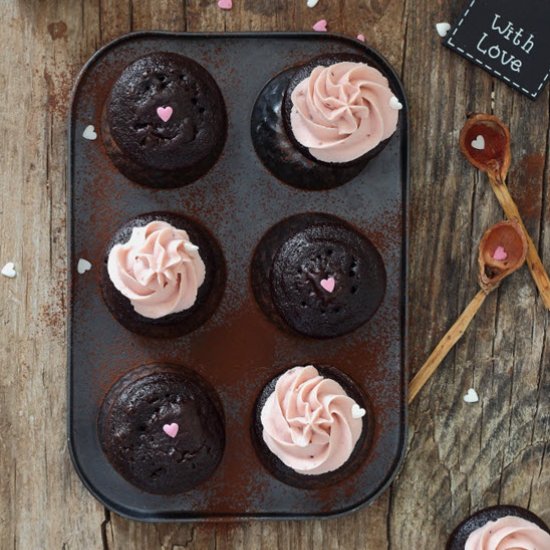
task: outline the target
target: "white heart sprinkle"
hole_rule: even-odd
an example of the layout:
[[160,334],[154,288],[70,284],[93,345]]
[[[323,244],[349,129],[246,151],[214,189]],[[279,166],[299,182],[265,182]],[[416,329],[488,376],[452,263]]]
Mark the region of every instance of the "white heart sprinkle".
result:
[[184,245],[185,250],[189,252],[193,252],[199,250],[199,247],[196,245],[190,242],[185,242]]
[[402,103],[399,101],[397,97],[394,96],[390,99],[389,104],[390,108],[394,109],[395,110],[401,110],[403,107]]
[[78,261],[77,267],[77,271],[79,274],[83,274],[91,269],[92,265],[89,261],[81,257]]
[[1,274],[6,277],[11,278],[15,278],[17,274],[14,263],[13,262],[9,262],[4,265],[4,266],[1,271]]
[[479,397],[475,389],[471,388],[470,388],[466,394],[464,395],[463,400],[467,403],[475,403],[479,401]]
[[450,29],[451,29],[451,25],[449,23],[445,22],[440,22],[435,25],[437,32],[438,33],[440,37],[445,37]]
[[88,125],[85,129],[82,135],[85,139],[89,140],[93,140],[97,139],[97,134],[93,125]]
[[312,8],[313,8],[318,4],[319,0],[307,0],[307,7]]
[[356,402],[352,407],[351,412],[353,418],[360,418],[366,415],[366,411],[365,409],[360,407]]
[[472,147],[478,150],[484,150],[485,146],[485,140],[483,136],[482,135],[478,135],[475,140],[472,141],[471,144]]

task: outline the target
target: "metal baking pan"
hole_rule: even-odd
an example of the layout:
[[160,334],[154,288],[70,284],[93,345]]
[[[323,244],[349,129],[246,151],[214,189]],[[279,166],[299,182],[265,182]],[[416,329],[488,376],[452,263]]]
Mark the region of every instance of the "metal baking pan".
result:
[[[397,471],[404,452],[406,437],[406,298],[408,152],[407,108],[403,89],[392,67],[374,50],[354,39],[322,33],[284,33],[206,34],[147,32],[127,35],[102,48],[85,65],[75,85],[69,123],[68,247],[70,305],[68,315],[68,440],[74,465],[84,484],[101,503],[122,516],[147,521],[319,518],[346,513],[370,502],[388,486]],[[257,96],[269,80],[282,71],[323,53],[358,53],[383,70],[403,105],[397,131],[387,146],[349,183],[327,191],[301,191],[277,180],[258,160],[251,137],[251,114]],[[142,55],[158,51],[177,52],[198,61],[214,76],[225,98],[229,122],[228,138],[218,163],[200,180],[178,189],[156,190],[130,182],[115,169],[104,150],[100,134],[102,110],[112,84],[126,65]],[[364,233],[381,253],[388,278],[384,300],[372,319],[352,334],[328,340],[307,339],[282,330],[266,319],[254,299],[248,273],[255,246],[270,227],[290,215],[306,212],[329,213],[343,218]],[[225,410],[226,448],[221,464],[210,480],[183,494],[167,496],[148,494],[130,485],[111,467],[98,442],[97,421],[100,405],[112,384],[132,368],[155,362],[181,364],[198,372],[216,388]],[[220,307],[206,324],[187,335],[167,342],[127,332],[110,314],[100,293],[99,278],[106,245],[116,230],[130,218],[151,211],[178,211],[201,221],[219,240],[227,263],[227,285]],[[300,489],[283,483],[269,473],[256,454],[250,435],[254,404],[266,383],[282,369],[305,364],[331,364],[353,378],[369,397],[374,416],[371,448],[361,466],[344,480],[321,489]],[[79,258],[90,260],[93,269],[83,274],[76,273]],[[93,142],[81,136],[87,126],[93,124],[99,137]]]

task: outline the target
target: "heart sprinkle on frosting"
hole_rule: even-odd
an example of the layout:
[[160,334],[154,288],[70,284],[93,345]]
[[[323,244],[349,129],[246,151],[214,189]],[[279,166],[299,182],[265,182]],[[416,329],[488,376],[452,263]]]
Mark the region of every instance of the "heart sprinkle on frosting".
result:
[[330,293],[334,292],[335,284],[336,283],[334,277],[329,277],[325,279],[322,279],[320,282],[321,287],[326,291]]
[[402,103],[399,101],[397,97],[393,96],[390,100],[389,104],[391,108],[397,110],[401,110],[403,107]]
[[157,114],[162,121],[164,122],[168,122],[172,116],[173,112],[173,108],[169,106],[165,106],[167,107],[158,107],[157,110]]
[[498,246],[495,250],[493,254],[493,259],[499,261],[503,261],[507,259],[508,255],[503,246]]
[[353,419],[354,418],[361,418],[366,415],[366,410],[358,405],[356,402],[352,407],[351,411]]
[[163,426],[163,430],[169,437],[174,438],[175,438],[179,430],[179,425],[176,423],[172,423],[170,424],[166,424]]
[[485,148],[485,140],[483,136],[482,135],[478,135],[475,140],[471,141],[471,146],[475,149],[480,150],[484,150]]

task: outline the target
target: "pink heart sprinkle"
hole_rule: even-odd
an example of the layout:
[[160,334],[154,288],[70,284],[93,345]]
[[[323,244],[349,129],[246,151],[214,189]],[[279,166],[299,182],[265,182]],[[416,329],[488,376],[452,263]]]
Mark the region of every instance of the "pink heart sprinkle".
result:
[[502,246],[498,246],[494,252],[493,255],[493,259],[499,261],[503,261],[507,259],[508,255],[504,248]]
[[179,430],[179,426],[176,422],[171,424],[166,424],[163,426],[163,430],[169,437],[174,438],[175,438]]
[[334,292],[335,284],[335,279],[332,277],[328,277],[330,278],[322,279],[320,282],[321,287],[326,291],[330,293]]
[[173,113],[173,111],[172,107],[168,106],[166,107],[158,107],[157,110],[157,114],[159,117],[163,122],[167,122],[171,117]]
[[365,42],[365,36],[362,34],[358,34],[357,36],[357,40],[364,42]]
[[312,27],[314,31],[321,32],[326,32],[327,30],[327,22],[324,18],[315,23]]
[[232,8],[232,0],[219,0],[218,2],[218,6],[220,9],[227,10],[231,10]]

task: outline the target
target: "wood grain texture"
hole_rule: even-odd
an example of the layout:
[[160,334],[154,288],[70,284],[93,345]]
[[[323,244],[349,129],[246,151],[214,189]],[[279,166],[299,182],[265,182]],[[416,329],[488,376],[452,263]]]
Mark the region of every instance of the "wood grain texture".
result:
[[[434,30],[435,22],[455,19],[464,6],[464,0],[321,0],[313,11],[302,0],[235,0],[232,12],[218,10],[215,0],[6,0],[0,3],[0,36],[4,47],[0,58],[0,160],[0,263],[15,261],[18,278],[0,280],[0,365],[0,549],[202,549],[206,548],[267,549],[440,549],[452,528],[470,512],[487,505],[506,503],[527,506],[550,523],[550,355],[548,319],[525,267],[488,298],[470,327],[410,409],[408,456],[394,485],[373,505],[348,517],[327,521],[176,525],[138,524],[108,513],[84,489],[71,465],[66,442],[65,354],[66,274],[66,209],[65,205],[66,121],[70,89],[82,64],[99,47],[129,30],[148,29],[202,31],[273,30],[309,30],[317,19],[327,18],[330,30],[354,36],[360,32],[394,64],[402,76],[409,97],[411,124],[410,370],[413,374],[476,292],[476,248],[484,229],[503,217],[485,177],[471,168],[458,152],[458,134],[468,111],[494,112],[511,126],[513,163],[507,183],[545,265],[550,268],[549,133],[549,90],[533,103],[441,46]],[[469,406],[461,398],[473,386],[482,400]]]

